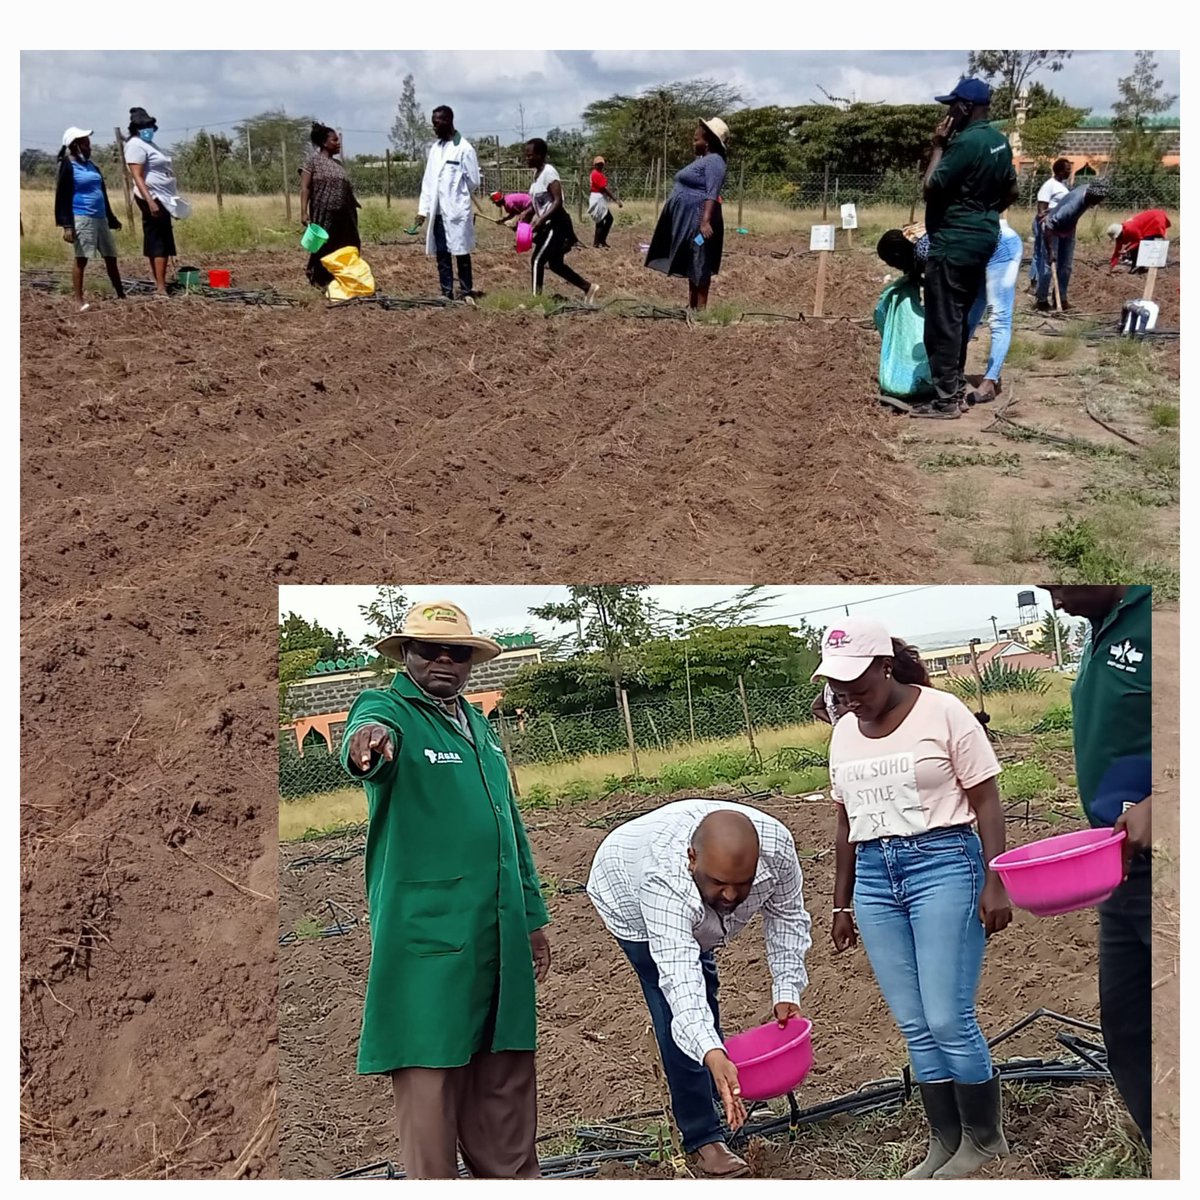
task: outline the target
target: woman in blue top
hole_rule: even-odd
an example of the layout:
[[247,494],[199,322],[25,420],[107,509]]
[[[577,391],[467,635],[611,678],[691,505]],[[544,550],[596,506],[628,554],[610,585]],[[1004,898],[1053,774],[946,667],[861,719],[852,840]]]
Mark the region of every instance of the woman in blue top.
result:
[[121,229],[121,224],[111,209],[101,171],[91,160],[90,131],[71,126],[64,133],[60,150],[55,202],[55,221],[63,231],[63,240],[75,247],[75,258],[73,276],[74,297],[81,313],[91,307],[83,300],[83,277],[88,258],[102,257],[118,298],[123,299],[125,294],[118,267],[116,243],[112,231]]
[[645,266],[673,277],[686,277],[689,282],[689,310],[706,309],[711,278],[719,272],[723,246],[723,223],[719,193],[725,180],[728,127],[720,118],[710,118],[699,122],[694,135],[695,160],[676,175],[674,187],[660,216],[648,251]]

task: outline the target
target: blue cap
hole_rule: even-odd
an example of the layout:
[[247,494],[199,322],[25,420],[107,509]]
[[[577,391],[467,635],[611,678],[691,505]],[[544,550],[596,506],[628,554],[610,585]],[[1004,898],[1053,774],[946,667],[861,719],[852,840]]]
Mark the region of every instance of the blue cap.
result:
[[975,104],[990,104],[992,93],[990,86],[981,80],[963,77],[949,94],[935,97],[936,103],[949,104],[959,100]]

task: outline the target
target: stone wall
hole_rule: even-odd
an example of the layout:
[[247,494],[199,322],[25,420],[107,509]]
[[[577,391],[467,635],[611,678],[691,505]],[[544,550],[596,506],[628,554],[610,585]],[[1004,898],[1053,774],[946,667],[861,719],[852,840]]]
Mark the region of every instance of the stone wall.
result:
[[[390,686],[391,676],[382,676],[367,672],[348,672],[342,674],[313,677],[290,685],[288,694],[290,711],[295,718],[348,711],[357,695],[365,689]],[[530,663],[540,661],[540,652],[535,649],[523,648],[502,654],[495,659],[473,667],[468,684],[468,692],[501,691],[519,670]]]

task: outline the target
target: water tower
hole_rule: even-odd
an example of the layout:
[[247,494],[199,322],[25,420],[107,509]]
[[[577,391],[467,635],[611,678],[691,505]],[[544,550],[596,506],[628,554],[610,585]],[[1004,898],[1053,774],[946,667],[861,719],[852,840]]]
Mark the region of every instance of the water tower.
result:
[[1023,590],[1017,594],[1017,601],[1019,616],[1019,624],[1023,626],[1035,622],[1039,619],[1039,611],[1034,590]]

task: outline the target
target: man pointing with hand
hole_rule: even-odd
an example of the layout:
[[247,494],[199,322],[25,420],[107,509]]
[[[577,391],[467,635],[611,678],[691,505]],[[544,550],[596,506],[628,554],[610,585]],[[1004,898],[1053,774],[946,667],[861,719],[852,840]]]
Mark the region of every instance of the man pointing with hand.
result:
[[594,860],[587,891],[605,924],[633,965],[647,1002],[670,1093],[672,1111],[685,1148],[706,1176],[730,1178],[747,1174],[747,1164],[728,1149],[721,1119],[735,1132],[747,1119],[736,1068],[725,1052],[718,1007],[718,973],[713,951],[738,935],[755,914],[762,911],[767,957],[773,980],[774,1018],[782,1025],[801,1014],[797,1003],[808,981],[803,958],[811,944],[811,921],[803,903],[802,876],[792,836],[779,821],[750,807],[702,799],[687,799],[668,804],[618,827],[604,840]]
[[372,947],[358,1057],[358,1073],[390,1075],[404,1166],[408,1178],[457,1178],[459,1150],[468,1173],[479,1178],[536,1178],[536,987],[550,969],[550,947],[542,928],[549,922],[531,852],[510,786],[507,762],[486,718],[461,697],[473,664],[498,656],[499,644],[473,634],[465,613],[453,603],[438,601],[412,608],[401,631],[380,641],[378,652],[404,664],[389,688],[363,691],[350,709],[340,751],[343,768],[365,785],[369,813],[365,860]]

